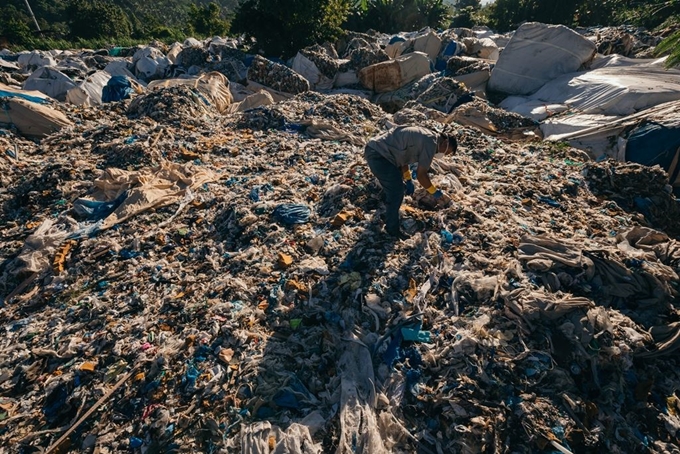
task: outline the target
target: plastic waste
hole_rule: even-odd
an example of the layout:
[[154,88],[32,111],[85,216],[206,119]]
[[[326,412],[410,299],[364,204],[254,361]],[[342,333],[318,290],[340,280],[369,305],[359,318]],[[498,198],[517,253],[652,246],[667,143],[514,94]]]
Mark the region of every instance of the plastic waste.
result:
[[276,207],[273,212],[274,218],[279,222],[287,225],[302,224],[309,222],[311,215],[311,211],[308,206],[299,204],[281,204]]
[[104,87],[102,91],[102,102],[106,103],[119,101],[130,98],[131,94],[133,93],[133,89],[129,79],[125,76],[119,75],[113,75]]

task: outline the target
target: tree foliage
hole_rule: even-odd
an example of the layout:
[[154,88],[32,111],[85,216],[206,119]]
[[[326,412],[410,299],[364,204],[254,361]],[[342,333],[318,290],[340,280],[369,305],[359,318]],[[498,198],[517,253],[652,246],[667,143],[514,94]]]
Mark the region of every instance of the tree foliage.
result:
[[443,0],[365,0],[357,4],[353,9],[350,19],[346,25],[350,29],[364,31],[371,29],[388,33],[417,30],[427,26],[435,28],[442,26],[447,22],[451,15],[450,7],[445,4]]
[[190,5],[189,18],[190,29],[192,33],[201,36],[224,36],[227,32],[229,28],[229,22],[221,18],[220,11],[220,6],[216,3],[212,2],[202,6]]
[[524,21],[531,21],[572,26],[600,26],[629,24],[653,28],[658,26],[671,16],[680,14],[680,0],[651,0],[636,2],[631,2],[627,0],[497,0],[490,8],[490,27],[502,32],[511,30]]
[[[31,47],[41,41],[57,43],[59,39],[67,38],[73,42],[85,39],[102,39],[107,38],[113,40],[134,39],[141,40],[150,39],[181,40],[192,32],[191,25],[197,25],[199,29],[206,29],[205,34],[212,34],[219,29],[222,36],[228,32],[223,26],[238,5],[238,0],[75,0],[29,0],[42,32],[39,36],[34,32],[35,28],[29,15],[24,0],[0,0],[0,36],[14,46]],[[209,16],[215,8],[208,5],[212,2],[219,6],[219,18]],[[193,6],[200,12],[192,19],[198,23],[194,24],[190,15]]]
[[471,28],[477,24],[474,15],[475,10],[472,6],[468,6],[458,10],[454,16],[451,22],[450,27],[454,28],[458,27],[467,28]]
[[27,15],[17,9],[13,5],[9,5],[3,9],[0,15],[0,36],[3,37],[11,43],[14,42],[24,42],[30,40],[31,35],[30,20]]
[[130,21],[122,8],[117,5],[98,0],[71,0],[67,9],[69,27],[73,38],[95,39],[107,37],[118,38],[130,36],[132,29]]
[[472,8],[473,10],[477,10],[481,8],[481,0],[458,0],[455,4],[455,8],[458,10],[462,10],[466,8]]
[[269,56],[276,57],[290,57],[298,50],[314,43],[336,38],[342,31],[340,27],[347,17],[349,12],[350,4],[348,0],[245,0],[237,9],[232,24],[232,32],[241,33],[256,39],[257,46]]
[[666,67],[671,67],[680,66],[680,31],[676,31],[675,33],[666,38],[659,44],[655,50],[657,56],[668,54],[668,58],[666,61]]
[[[301,47],[338,36],[340,27],[361,31],[372,29],[390,33],[415,30],[425,27],[487,25],[500,32],[511,30],[526,20],[564,24],[569,26],[618,25],[625,24],[641,26],[651,29],[668,25],[680,16],[680,0],[522,0],[496,0],[494,4],[480,8],[480,0],[191,0],[29,0],[42,32],[39,36],[26,8],[25,0],[0,0],[0,40],[14,46],[27,48],[55,43],[69,44],[59,39],[69,38],[72,44],[84,39],[97,40],[104,44],[136,40],[161,39],[166,41],[181,40],[188,35],[222,35],[227,33],[226,25],[240,5],[240,14],[233,30],[257,38],[260,46],[267,54],[289,56]],[[679,46],[678,41],[670,41],[670,53]],[[456,9],[451,15],[451,3]]]

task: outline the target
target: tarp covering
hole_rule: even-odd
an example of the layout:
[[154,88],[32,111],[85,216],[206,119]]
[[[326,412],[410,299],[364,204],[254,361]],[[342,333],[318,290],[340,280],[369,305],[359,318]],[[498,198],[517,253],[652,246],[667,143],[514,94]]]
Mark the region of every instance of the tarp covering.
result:
[[125,61],[115,61],[108,63],[104,70],[108,73],[113,76],[125,76],[131,79],[136,79],[135,75],[128,69],[128,63]]
[[128,77],[121,75],[117,75],[111,77],[103,88],[102,91],[101,101],[104,103],[120,101],[129,98],[133,92],[131,81]]
[[7,85],[0,82],[0,98],[6,97],[9,98],[17,97],[18,98],[22,98],[32,102],[43,103],[50,99],[47,95],[38,91],[25,90],[21,90]]
[[[591,71],[566,74],[546,84],[534,94],[526,98],[514,96],[507,98],[499,104],[502,108],[525,115],[530,114],[530,110],[524,104],[531,106],[538,104],[561,104],[582,113],[609,115],[629,115],[652,106],[680,98],[680,70],[669,70],[664,68],[661,60],[639,60],[635,63],[628,59],[624,60],[620,59],[602,59],[598,64],[598,68]],[[493,70],[491,76],[490,85],[493,78]]]
[[655,121],[645,121],[628,135],[625,154],[625,160],[650,166],[659,165],[668,172],[670,183],[676,187],[680,187],[680,166],[678,166],[678,159],[680,155],[680,115],[674,115],[669,118],[659,119]]
[[67,93],[66,98],[67,102],[77,105],[84,105],[88,106],[100,104],[102,103],[102,93],[103,89],[111,78],[111,75],[104,71],[97,71],[89,76],[78,85],[78,87],[70,89]]
[[[595,159],[606,156],[622,161],[628,160],[645,164],[649,163],[665,165],[669,165],[673,159],[667,157],[675,154],[673,148],[680,138],[680,99],[656,106],[628,116],[622,117],[583,114],[568,117],[552,122],[550,118],[540,125],[547,141],[568,141],[571,145],[586,150]],[[672,169],[665,167],[667,171]]]
[[334,80],[327,77],[319,70],[315,63],[301,53],[298,53],[293,60],[292,69],[304,77],[309,83],[311,89],[332,89],[334,82]]
[[59,130],[63,127],[72,124],[70,120],[60,112],[43,105],[38,104],[21,98],[10,98],[5,101],[0,102],[0,123],[8,123],[14,125],[21,134],[30,138],[41,138]]
[[24,83],[22,88],[25,90],[37,90],[51,97],[60,101],[64,101],[68,90],[76,87],[75,82],[69,77],[55,68],[49,67],[42,67],[34,71],[28,79]]
[[548,25],[537,23],[524,23],[515,33],[510,41],[501,54],[496,65],[491,73],[488,88],[495,91],[510,94],[525,95],[533,93],[545,84],[563,74],[575,72],[595,55],[595,44],[576,32],[562,25]]
[[244,112],[251,109],[265,105],[270,105],[274,103],[274,100],[270,93],[264,90],[261,91],[248,96],[242,101],[232,106],[232,111]]

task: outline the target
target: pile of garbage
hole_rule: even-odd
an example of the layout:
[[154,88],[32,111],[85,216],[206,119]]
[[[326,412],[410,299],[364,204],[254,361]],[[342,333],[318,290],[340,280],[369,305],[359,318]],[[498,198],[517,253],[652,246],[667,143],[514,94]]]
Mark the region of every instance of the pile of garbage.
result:
[[655,36],[645,29],[623,25],[625,26],[612,27],[590,28],[584,31],[586,36],[594,40],[599,54],[605,55],[618,54],[625,57],[642,58],[652,58],[654,48],[658,45],[661,40],[661,36]]
[[[341,42],[301,51],[295,61],[318,72],[316,80],[281,62],[246,55],[230,40],[172,46],[162,54],[118,49],[104,59],[145,64],[116,68],[130,80],[129,90],[114,89],[120,78],[101,86],[121,95],[116,102],[72,104],[11,83],[0,86],[0,102],[11,105],[9,126],[0,128],[0,203],[2,207],[0,310],[5,339],[0,346],[0,443],[22,452],[274,452],[278,453],[497,452],[674,452],[680,435],[678,274],[680,270],[679,213],[668,169],[607,158],[606,148],[581,149],[540,139],[545,121],[490,105],[484,95],[456,77],[468,56],[484,75],[495,91],[526,100],[538,92],[501,73],[523,74],[514,55],[521,51],[509,38],[467,30],[427,31],[396,36],[350,35]],[[395,243],[382,231],[381,191],[363,159],[363,143],[397,124],[419,124],[458,137],[458,155],[433,161],[432,181],[452,196],[452,205],[434,211],[423,188],[404,201],[401,226],[411,237]],[[515,36],[560,36],[548,46],[558,59],[556,43],[567,42],[574,61],[563,62],[563,71],[579,71],[595,54],[595,44],[564,27],[527,24]],[[641,151],[644,136],[675,131],[637,123],[628,115],[610,120]],[[205,49],[184,54],[191,67],[166,66],[180,77],[159,77],[161,67],[192,46]],[[359,68],[345,56],[360,49],[389,57]],[[354,74],[352,85],[318,90],[329,81],[336,70]],[[244,85],[216,69],[230,61],[233,75],[248,67]],[[531,81],[560,79],[552,67]],[[38,112],[13,117],[16,102]],[[373,101],[391,96],[390,113]],[[495,39],[504,43],[495,62],[491,43]],[[57,115],[65,121],[49,129],[44,122]],[[668,119],[667,110],[660,104],[654,114]]]

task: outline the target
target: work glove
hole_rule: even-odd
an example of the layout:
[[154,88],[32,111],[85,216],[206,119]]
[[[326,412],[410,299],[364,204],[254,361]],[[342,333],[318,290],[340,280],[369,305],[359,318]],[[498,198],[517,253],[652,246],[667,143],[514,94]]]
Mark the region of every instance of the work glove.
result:
[[415,186],[412,179],[411,181],[410,179],[404,182],[405,186],[405,194],[409,196],[413,195],[415,191]]

